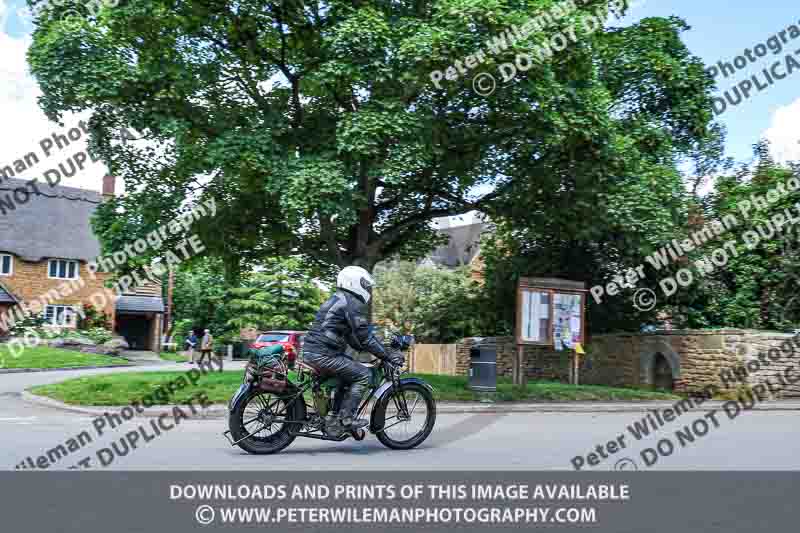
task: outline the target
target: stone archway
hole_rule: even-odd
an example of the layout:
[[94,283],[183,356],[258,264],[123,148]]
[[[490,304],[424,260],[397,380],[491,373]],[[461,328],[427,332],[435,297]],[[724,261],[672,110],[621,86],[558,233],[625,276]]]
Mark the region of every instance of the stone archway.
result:
[[648,342],[643,345],[640,355],[640,383],[643,385],[658,386],[662,386],[666,383],[665,378],[671,377],[671,383],[674,384],[680,377],[680,357],[672,348],[669,344],[663,341]]

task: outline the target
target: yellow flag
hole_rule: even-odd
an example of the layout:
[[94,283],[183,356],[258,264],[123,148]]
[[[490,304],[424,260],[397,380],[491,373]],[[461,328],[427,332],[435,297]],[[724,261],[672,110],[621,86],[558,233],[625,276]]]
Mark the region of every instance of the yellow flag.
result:
[[579,343],[575,343],[575,349],[576,353],[580,354],[584,354],[585,353],[583,349],[582,344],[578,342]]

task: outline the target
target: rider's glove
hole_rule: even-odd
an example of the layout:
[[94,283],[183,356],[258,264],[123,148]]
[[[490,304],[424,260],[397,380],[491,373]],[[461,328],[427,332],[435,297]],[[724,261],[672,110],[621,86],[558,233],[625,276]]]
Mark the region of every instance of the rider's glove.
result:
[[393,353],[388,356],[388,361],[394,366],[399,368],[403,367],[405,363],[405,359],[403,355],[399,353]]

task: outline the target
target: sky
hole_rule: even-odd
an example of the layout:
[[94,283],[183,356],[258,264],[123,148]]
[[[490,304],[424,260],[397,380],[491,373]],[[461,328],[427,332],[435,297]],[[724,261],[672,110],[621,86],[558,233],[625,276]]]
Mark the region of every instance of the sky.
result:
[[[793,24],[800,27],[800,13],[796,0],[763,0],[756,2],[741,0],[639,0],[624,22],[634,21],[644,17],[676,15],[688,23],[691,29],[683,34],[683,41],[692,53],[702,59],[707,66],[716,65],[719,61],[732,62],[748,48],[752,49]],[[725,125],[728,131],[726,147],[728,155],[744,163],[753,158],[752,146],[761,138],[767,138],[773,145],[773,154],[780,160],[800,160],[800,93],[798,86],[800,70],[769,86],[762,72],[779,60],[785,62],[785,56],[790,53],[800,63],[800,38],[789,40],[787,33],[788,43],[778,55],[771,52],[728,77],[718,75],[716,96],[720,96],[737,84],[759,73],[761,86],[768,85],[761,91],[753,90],[750,98],[735,106],[730,106],[717,120]]]
[[[85,135],[62,149],[53,148],[45,159],[41,142],[54,134],[64,134],[88,116],[69,116],[64,118],[64,127],[49,122],[36,104],[40,91],[28,72],[25,56],[33,27],[25,10],[25,0],[0,0],[0,126],[0,166],[5,166],[33,151],[40,157],[40,162],[29,169],[25,177],[39,177],[45,170],[56,167],[86,148]],[[633,0],[631,13],[620,24],[634,22],[642,17],[675,15],[685,20],[692,28],[682,36],[689,50],[710,66],[720,61],[731,62],[747,48],[752,48],[795,23],[800,28],[800,10],[796,9],[797,3],[789,0],[763,0],[759,2],[740,0]],[[718,76],[718,96],[753,75],[759,74],[765,89],[756,91],[738,106],[730,106],[718,119],[728,130],[726,153],[738,162],[749,162],[752,158],[752,145],[763,137],[772,142],[773,155],[780,160],[800,160],[800,93],[797,89],[800,71],[768,85],[761,71],[782,60],[785,69],[785,56],[791,54],[800,62],[800,37],[785,45],[783,50],[777,55],[769,51],[766,56],[728,77]],[[102,177],[106,170],[101,163],[93,163],[77,176],[63,180],[64,185],[100,190]]]

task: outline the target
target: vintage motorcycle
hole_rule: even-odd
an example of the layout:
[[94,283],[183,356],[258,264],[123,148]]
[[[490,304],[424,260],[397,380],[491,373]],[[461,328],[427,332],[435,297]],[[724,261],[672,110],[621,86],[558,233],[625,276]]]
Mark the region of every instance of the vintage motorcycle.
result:
[[[252,355],[240,387],[229,402],[229,429],[224,434],[232,446],[237,446],[252,454],[270,454],[278,452],[290,445],[297,436],[340,442],[352,437],[359,442],[366,437],[365,429],[336,432],[325,423],[327,414],[338,411],[345,389],[338,377],[319,374],[315,369],[299,360],[291,376],[282,346],[278,345],[259,351]],[[387,361],[377,359],[365,364],[372,372],[369,392],[358,409],[358,416],[365,415],[367,407],[371,406],[369,430],[386,446],[392,449],[411,449],[423,443],[433,430],[436,419],[436,406],[432,387],[422,380],[414,377],[402,377],[403,371]],[[393,335],[387,348],[391,351],[407,352],[413,340],[412,336]]]

